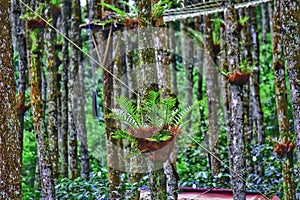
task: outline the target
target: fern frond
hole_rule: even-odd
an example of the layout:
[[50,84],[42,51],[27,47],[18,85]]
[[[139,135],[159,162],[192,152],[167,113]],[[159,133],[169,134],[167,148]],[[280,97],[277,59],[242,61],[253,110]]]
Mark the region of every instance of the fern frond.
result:
[[119,9],[112,5],[108,4],[103,1],[101,1],[101,6],[106,8],[110,9],[121,16],[122,17],[123,17],[128,14],[122,10]]
[[139,125],[132,116],[133,115],[131,115],[126,111],[121,109],[113,108],[112,110],[113,114],[112,112],[112,117],[113,117],[128,125],[133,128],[138,128],[139,126]]
[[127,112],[139,127],[141,124],[141,115],[138,110],[137,106],[133,103],[127,98],[123,96],[122,96],[118,98],[117,97],[117,101],[121,108]]
[[195,103],[193,105],[189,106],[183,110],[176,113],[175,117],[174,118],[174,124],[178,126],[182,126],[183,121],[185,120],[188,115],[194,108],[194,107],[199,105],[199,102]]
[[119,3],[123,4],[130,8],[134,15],[137,16],[138,15],[138,11],[137,7],[136,7],[125,1],[119,0]]

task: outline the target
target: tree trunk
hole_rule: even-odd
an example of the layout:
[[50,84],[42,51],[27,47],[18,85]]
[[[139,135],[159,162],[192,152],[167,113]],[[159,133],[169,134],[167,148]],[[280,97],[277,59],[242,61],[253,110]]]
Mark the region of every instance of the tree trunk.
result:
[[[113,108],[114,107],[113,100],[114,91],[113,78],[109,73],[113,74],[113,63],[105,63],[104,66],[107,66],[105,71],[104,69],[103,72],[103,84],[104,106],[104,117],[106,133],[106,143],[107,153],[108,171],[109,185],[109,189],[110,199],[120,198],[117,192],[117,188],[120,184],[120,178],[118,168],[119,165],[118,152],[116,149],[117,142],[113,137],[112,139],[112,134],[116,129],[116,123],[114,119],[108,117],[111,113],[111,108]],[[111,54],[112,50],[110,50],[112,49],[108,50],[109,54]],[[111,44],[110,43],[109,48],[111,48]],[[108,55],[111,56],[113,55]]]
[[[243,116],[244,124],[245,140],[246,144],[251,144],[253,135],[253,125],[252,127],[253,115],[252,109],[253,105],[252,102],[253,98],[250,94],[250,84],[248,83],[243,86]],[[251,37],[248,24],[245,24],[241,31],[241,39],[242,43],[241,48],[241,52],[243,52],[240,56],[240,62],[246,62],[246,67],[250,69],[253,64],[252,58]],[[246,9],[244,8],[238,10],[239,16],[240,20],[241,19],[249,16],[246,16]],[[248,170],[252,171],[254,167],[252,165],[251,160],[253,159],[247,159],[246,162],[246,166],[247,170]],[[250,151],[250,148],[245,148],[246,153],[246,157],[251,158],[252,155]],[[244,3],[244,0],[239,1]]]
[[260,84],[259,80],[260,74],[260,62],[259,53],[260,55],[259,48],[258,31],[257,24],[256,13],[254,8],[250,8],[247,14],[250,19],[250,29],[252,45],[252,60],[254,64],[254,66],[252,70],[252,74],[250,78],[250,87],[251,97],[253,100],[253,114],[256,126],[257,137],[257,141],[261,150],[257,156],[259,159],[260,157],[260,162],[256,167],[255,165],[256,171],[256,172],[262,179],[264,176],[264,168],[262,163],[264,162],[264,158],[263,151],[262,151],[265,141],[265,134],[264,125],[263,112],[260,97]]
[[0,124],[1,122],[0,131],[0,158],[1,162],[0,173],[0,199],[22,199],[22,193],[21,184],[22,180],[21,175],[22,168],[21,167],[21,148],[20,139],[18,133],[18,125],[17,110],[16,93],[15,95],[16,87],[14,77],[13,52],[12,47],[12,37],[9,11],[11,4],[10,0],[5,3],[2,3],[0,9],[0,19],[2,23],[2,29],[0,33],[0,41],[1,45],[0,54],[0,111]]
[[20,19],[20,16],[25,14],[25,9],[20,7],[20,2],[17,0],[13,0],[12,3],[12,9],[14,25],[14,31],[16,39],[16,46],[18,46],[14,48],[18,50],[19,59],[18,57],[18,69],[19,73],[18,86],[18,97],[17,106],[18,110],[17,110],[19,121],[19,127],[18,136],[20,141],[21,149],[21,154],[20,156],[22,161],[23,142],[24,122],[24,116],[27,109],[29,109],[29,106],[25,105],[26,100],[25,93],[27,85],[28,75],[28,66],[27,53],[26,49],[27,49],[26,43],[25,32],[25,21]]
[[[186,89],[185,87],[186,93],[186,102],[185,106],[189,106],[192,105],[193,101],[193,63],[190,63],[191,60],[193,60],[194,53],[193,44],[192,40],[188,40],[187,41],[185,37],[182,37],[181,45],[182,47],[182,59],[185,76],[186,84],[185,82]],[[190,26],[189,21],[191,19],[185,19],[187,20],[182,20],[180,25],[182,34],[184,35],[184,33],[189,27]],[[189,132],[191,127],[191,123],[189,122],[186,125],[185,129],[188,133]],[[186,122],[187,121],[191,121],[191,112],[190,111],[186,118]]]
[[[171,71],[172,89],[173,92],[177,97],[178,93],[177,76],[176,58],[176,49],[175,34],[171,34],[169,38],[169,46],[171,51],[170,54],[170,59]],[[173,33],[176,27],[174,22],[169,22],[169,28],[171,33]]]
[[[50,153],[53,170],[53,178],[56,184],[58,180],[58,131],[57,126],[58,128],[57,119],[57,96],[58,92],[57,83],[57,70],[55,52],[55,43],[56,43],[54,35],[54,31],[51,27],[47,26],[45,34],[46,48],[46,63],[48,79],[48,128]],[[48,0],[47,4],[49,4],[45,10],[45,16],[49,19],[53,18],[53,6],[49,0]],[[53,23],[49,22],[53,25]]]
[[213,40],[212,35],[213,29],[211,19],[210,21],[211,15],[208,16],[204,16],[204,35],[205,57],[204,64],[206,67],[206,85],[207,101],[208,111],[209,143],[209,147],[210,153],[215,156],[210,155],[210,165],[212,172],[213,176],[217,175],[220,171],[220,163],[215,157],[219,157],[219,145],[218,138],[220,131],[218,121],[219,117],[218,115],[218,111],[220,108],[219,99],[218,76],[218,72],[217,67],[214,63],[213,59],[215,55],[213,51]]
[[[76,103],[77,99],[75,89],[76,81],[78,81],[79,57],[79,49],[73,45],[71,45],[71,56],[70,60],[69,81],[69,98],[68,111],[69,123],[68,121],[69,127],[69,159],[70,179],[74,179],[78,177],[78,154],[77,131],[75,124],[76,120],[75,116],[76,112]],[[80,0],[72,0],[71,9],[71,21],[70,34],[70,38],[78,47],[80,42],[80,29],[79,27],[81,19]]]
[[55,197],[54,181],[52,177],[52,167],[49,150],[49,142],[44,121],[44,108],[42,98],[42,69],[43,65],[42,58],[42,54],[43,44],[42,46],[43,38],[43,34],[40,29],[36,29],[31,32],[32,40],[31,48],[30,65],[30,73],[31,97],[31,101],[33,112],[34,124],[36,135],[37,144],[39,161],[40,174],[41,178],[42,196],[45,199],[54,199]]
[[[292,103],[294,122],[294,130],[297,137],[297,153],[299,172],[300,170],[300,95],[299,97],[300,91],[300,86],[299,82],[300,78],[300,47],[299,43],[300,37],[300,29],[299,24],[300,18],[299,14],[300,10],[299,0],[291,0],[289,1],[281,1],[282,4],[281,9],[282,7],[283,26],[282,24],[283,42],[284,50],[286,57],[285,56],[288,76],[291,90],[290,89]],[[290,166],[289,170],[292,170],[291,165],[294,163],[290,163]],[[295,193],[291,191],[293,195]]]
[[89,160],[89,156],[87,138],[86,120],[85,113],[85,83],[84,78],[85,80],[84,71],[85,73],[83,64],[80,64],[79,66],[78,81],[78,85],[77,83],[78,89],[78,95],[79,93],[77,105],[78,107],[78,112],[77,116],[81,116],[77,118],[77,124],[78,134],[80,141],[80,146],[81,166],[81,177],[87,180],[89,179],[89,172],[90,174],[89,165],[90,167]]
[[268,13],[268,3],[262,3],[260,7],[261,7],[262,19],[262,52],[263,60],[266,61],[266,53],[267,37],[268,32],[269,34],[270,26],[269,21],[270,21]]
[[[61,110],[62,119],[61,128],[61,175],[64,179],[68,177],[68,98],[69,94],[68,89],[68,77],[69,59],[69,55],[68,51],[69,43],[67,39],[63,38],[62,41],[63,45],[62,50],[62,72],[61,77],[62,81],[61,92],[61,103],[62,101]],[[63,0],[62,3],[62,33],[67,37],[69,37],[69,23],[70,17],[71,11],[70,13],[71,6],[69,1],[67,0]]]
[[[244,141],[243,118],[242,91],[241,82],[231,82],[230,87],[231,93],[230,98],[231,118],[230,116],[231,124],[231,130],[229,134],[229,139],[231,140],[229,148],[230,152],[231,160],[231,181],[233,193],[233,198],[236,200],[242,200],[246,199],[245,188],[246,184],[244,180],[245,176],[245,164]],[[229,72],[236,73],[239,69],[238,31],[234,25],[236,22],[236,14],[232,1],[227,0],[225,4],[225,11],[224,15],[226,28],[227,56],[229,67]]]

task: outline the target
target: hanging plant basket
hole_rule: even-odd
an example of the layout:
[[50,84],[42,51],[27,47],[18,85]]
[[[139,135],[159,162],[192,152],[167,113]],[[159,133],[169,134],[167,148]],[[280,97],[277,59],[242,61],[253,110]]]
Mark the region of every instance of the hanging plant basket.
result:
[[[181,129],[177,126],[164,126],[163,128],[153,127],[141,128],[134,130],[129,130],[131,136],[135,137],[137,142],[137,146],[140,151],[144,153],[148,153],[149,158],[153,161],[158,161],[165,162],[169,157],[175,146],[175,144],[177,136],[181,133]],[[163,140],[156,140],[155,138],[158,134],[162,134],[163,131],[163,135],[161,135],[162,139]]]
[[235,84],[241,86],[249,82],[249,79],[251,75],[251,73],[242,73],[238,71],[234,73],[230,75],[229,74],[228,80],[231,84]]

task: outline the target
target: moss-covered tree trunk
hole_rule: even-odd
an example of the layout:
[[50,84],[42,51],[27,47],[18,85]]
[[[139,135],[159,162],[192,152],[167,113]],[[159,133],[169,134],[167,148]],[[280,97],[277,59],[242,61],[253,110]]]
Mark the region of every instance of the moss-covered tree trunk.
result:
[[260,96],[260,53],[259,48],[258,31],[256,13],[255,8],[249,8],[247,15],[249,18],[249,23],[251,36],[252,56],[253,67],[252,70],[252,74],[250,78],[250,90],[251,96],[253,103],[253,119],[255,124],[256,130],[253,132],[256,132],[255,138],[257,138],[257,142],[261,150],[257,156],[259,159],[259,163],[255,167],[255,171],[262,179],[264,175],[264,168],[262,164],[264,160],[264,156],[262,151],[265,141],[265,137],[264,122],[263,113]]
[[[282,1],[282,13],[283,21],[282,25],[283,41],[288,77],[290,85],[290,92],[292,103],[294,122],[294,130],[297,137],[297,150],[298,166],[300,163],[300,95],[299,97],[300,91],[300,86],[299,82],[300,78],[300,25],[299,27],[300,19],[300,14],[299,16],[300,8],[300,4],[298,0],[292,0],[288,1]],[[287,170],[292,170],[291,168]],[[292,163],[289,164],[292,165]]]
[[[46,63],[48,78],[48,93],[47,91],[48,96],[47,100],[48,100],[47,104],[48,114],[48,128],[50,153],[53,170],[53,177],[56,183],[57,182],[58,176],[58,131],[57,126],[58,128],[57,119],[57,96],[58,92],[57,83],[57,70],[55,52],[55,34],[53,29],[47,25],[45,34],[46,48]],[[51,19],[53,18],[53,6],[50,0],[47,1],[48,5],[45,10],[45,14],[46,18]],[[50,25],[54,25],[53,20]]]
[[[22,152],[23,146],[23,141],[24,121],[24,117],[26,110],[30,107],[26,105],[25,104],[26,100],[25,96],[25,92],[27,87],[28,75],[28,65],[27,54],[26,47],[27,49],[25,34],[25,21],[20,19],[21,15],[25,14],[25,9],[20,6],[20,2],[17,0],[13,0],[12,3],[13,16],[14,28],[14,34],[16,38],[16,45],[15,49],[17,50],[19,56],[18,61],[18,69],[19,73],[18,86],[18,97],[17,106],[18,110],[17,111],[19,119],[19,129],[18,133],[21,146],[21,152]],[[21,159],[22,157],[22,153],[21,154]]]
[[[253,106],[252,101],[253,97],[250,94],[250,84],[248,83],[243,86],[243,116],[244,124],[245,140],[246,146],[245,150],[247,158],[251,158],[253,156],[252,155],[249,148],[251,143],[253,139],[253,115],[252,108]],[[252,48],[251,41],[250,28],[249,24],[245,23],[242,28],[241,33],[241,49],[240,62],[245,62],[243,63],[247,66],[244,66],[250,69],[253,64],[252,57]],[[239,18],[241,19],[249,16],[246,15],[247,8],[243,8],[238,10]],[[250,174],[254,168],[252,165],[251,159],[247,159],[246,162],[246,167]],[[244,0],[240,0],[240,2],[244,2]]]
[[[79,49],[75,45],[71,45],[71,56],[70,60],[69,79],[69,86],[68,84],[69,92],[68,114],[69,136],[69,159],[70,179],[74,179],[78,177],[78,146],[77,137],[76,120],[75,116],[76,112],[76,104],[77,98],[75,90],[75,84],[78,80],[79,58]],[[79,26],[81,21],[80,0],[71,0],[71,21],[70,34],[70,38],[78,47],[80,42],[80,30]]]
[[0,173],[0,199],[22,199],[21,182],[22,181],[21,176],[21,149],[20,140],[18,136],[18,120],[17,116],[16,87],[14,77],[13,52],[12,47],[12,37],[10,19],[10,12],[11,0],[0,3],[0,20],[2,23],[2,29],[0,33],[0,41],[1,45],[0,54],[0,111],[0,124],[1,122],[0,131],[0,158],[1,162]]
[[[280,0],[275,0],[274,4],[273,29],[273,66],[275,82],[275,95],[276,100],[278,121],[279,127],[279,131],[281,140],[281,144],[286,144],[292,142],[291,137],[290,128],[288,107],[287,92],[285,74],[285,64],[283,55],[282,27],[282,19],[280,5],[281,5]],[[278,156],[282,157],[282,172],[284,183],[284,195],[286,200],[296,199],[295,187],[294,178],[294,170],[293,151],[290,151],[283,154],[278,154]]]
[[205,57],[204,64],[206,67],[205,80],[206,78],[206,91],[207,97],[208,115],[209,149],[214,156],[210,155],[210,165],[212,172],[213,176],[217,175],[220,171],[220,163],[215,157],[219,157],[219,146],[218,137],[220,133],[219,125],[218,120],[219,119],[218,112],[220,108],[219,97],[218,71],[217,67],[214,63],[213,59],[215,56],[213,48],[213,28],[210,15],[204,17],[204,37]]
[[[62,79],[61,88],[61,123],[61,146],[60,144],[61,151],[60,149],[61,157],[61,175],[64,179],[68,177],[68,123],[68,98],[69,94],[68,89],[68,71],[70,62],[68,50],[69,46],[69,41],[65,38],[63,38],[62,41],[63,45],[62,50],[62,64],[61,81]],[[62,11],[62,32],[65,36],[69,37],[69,23],[71,11],[71,6],[69,0],[63,0],[61,9]]]
[[[235,200],[245,200],[246,198],[245,188],[246,184],[244,180],[240,178],[245,178],[245,166],[244,139],[243,120],[242,83],[238,81],[232,81],[230,84],[230,88],[231,92],[230,97],[230,101],[231,117],[230,115],[231,130],[228,137],[231,140],[229,144],[229,155],[231,160],[230,164],[231,170],[231,183],[233,192],[233,196]],[[232,74],[236,73],[239,69],[239,59],[238,32],[235,25],[237,16],[233,4],[234,2],[227,0],[225,4],[224,18],[225,18],[227,50],[227,58],[229,66],[229,70]]]
[[42,196],[45,199],[54,199],[55,195],[54,182],[52,175],[52,166],[50,154],[48,134],[47,135],[44,119],[44,108],[42,98],[42,70],[43,64],[42,60],[43,48],[43,34],[40,29],[36,29],[31,32],[32,37],[30,60],[30,75],[31,97],[31,101],[34,121],[34,125],[36,136],[38,152],[40,174],[41,178]]

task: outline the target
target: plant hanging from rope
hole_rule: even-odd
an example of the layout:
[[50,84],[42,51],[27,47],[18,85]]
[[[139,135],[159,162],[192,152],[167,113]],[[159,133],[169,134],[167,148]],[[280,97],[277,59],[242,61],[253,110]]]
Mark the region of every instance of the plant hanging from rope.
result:
[[[140,106],[137,106],[128,99],[122,96],[116,99],[121,108],[113,108],[111,117],[119,120],[128,125],[128,129],[115,132],[113,137],[117,139],[125,139],[131,142],[133,147],[138,149],[141,153],[149,153],[150,160],[157,161],[166,161],[174,146],[177,136],[182,132],[182,128],[185,124],[184,120],[192,109],[194,105],[188,107],[184,109],[177,108],[177,99],[172,97],[166,98],[161,98],[160,96],[161,92],[150,91],[143,101],[142,101]],[[165,152],[155,152],[165,147],[166,147]]]

